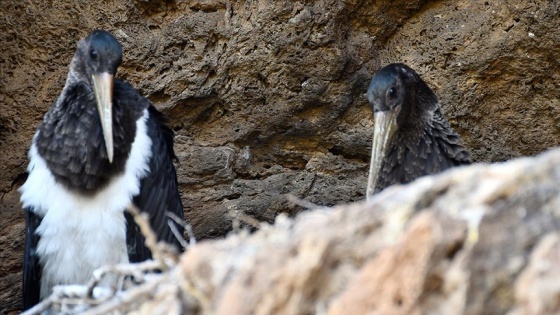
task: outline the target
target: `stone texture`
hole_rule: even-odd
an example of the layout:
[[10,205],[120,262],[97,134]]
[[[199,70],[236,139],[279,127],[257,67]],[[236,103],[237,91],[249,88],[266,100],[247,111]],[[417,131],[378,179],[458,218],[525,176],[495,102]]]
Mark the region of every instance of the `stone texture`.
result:
[[560,49],[557,44],[560,2],[547,0],[517,1],[371,1],[367,0],[319,1],[122,1],[95,3],[58,0],[47,3],[5,0],[0,5],[0,191],[1,253],[0,283],[10,289],[1,290],[0,312],[17,310],[23,234],[23,221],[16,190],[25,179],[26,153],[36,126],[63,86],[68,65],[77,41],[94,28],[111,30],[123,45],[124,61],[119,72],[170,117],[171,126],[177,131],[178,173],[186,216],[200,239],[220,237],[230,231],[239,211],[261,221],[272,222],[279,212],[293,216],[302,209],[287,202],[285,194],[293,194],[320,205],[330,206],[360,200],[364,196],[372,129],[371,113],[364,96],[371,73],[388,62],[404,61],[417,70],[436,91],[451,125],[460,133],[477,161],[500,161],[518,156],[535,154],[560,143],[560,92],[558,88]]
[[560,279],[560,234],[556,232],[548,235],[541,240],[531,255],[529,262],[520,275],[516,282],[515,293],[516,298],[519,302],[518,307],[510,315],[557,314],[560,312],[560,283],[555,279]]
[[[461,307],[459,299],[450,299],[454,292],[461,287],[449,280],[454,276],[454,266],[457,262],[455,255],[462,249],[466,241],[467,229],[466,223],[444,217],[439,217],[431,213],[422,213],[410,223],[410,227],[400,244],[385,249],[365,264],[340,297],[336,298],[329,308],[328,315],[347,314],[430,314],[438,313],[445,314],[457,314]],[[442,300],[449,303],[441,303]]]

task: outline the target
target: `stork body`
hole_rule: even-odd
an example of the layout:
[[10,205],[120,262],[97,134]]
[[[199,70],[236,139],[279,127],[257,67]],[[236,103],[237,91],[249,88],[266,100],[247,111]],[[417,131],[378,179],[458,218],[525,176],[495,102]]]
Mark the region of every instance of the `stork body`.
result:
[[468,152],[462,145],[459,135],[454,132],[441,112],[437,97],[415,71],[403,64],[390,64],[377,72],[373,77],[368,90],[368,99],[372,108],[375,121],[370,170],[366,194],[368,199],[375,193],[380,191],[390,185],[407,183],[419,177],[440,172],[451,167],[470,163],[470,157]]
[[95,31],[80,42],[71,63],[65,87],[55,103],[46,114],[33,139],[29,155],[28,178],[20,190],[26,218],[26,241],[23,272],[24,308],[29,308],[50,294],[54,285],[65,284],[86,284],[91,277],[94,269],[111,264],[144,261],[152,256],[138,227],[124,209],[132,203],[147,214],[153,229],[160,240],[170,243],[181,251],[181,246],[169,227],[166,210],[182,218],[183,213],[173,161],[173,131],[166,126],[164,116],[146,99],[127,83],[114,78],[122,57],[120,45],[112,35],[104,31]]

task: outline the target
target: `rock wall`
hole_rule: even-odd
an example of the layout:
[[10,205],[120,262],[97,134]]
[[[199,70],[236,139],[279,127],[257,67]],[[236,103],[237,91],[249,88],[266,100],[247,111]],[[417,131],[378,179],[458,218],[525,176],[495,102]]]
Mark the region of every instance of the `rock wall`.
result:
[[178,174],[187,218],[200,239],[225,236],[242,214],[270,223],[279,212],[293,215],[302,209],[287,202],[285,195],[290,193],[320,205],[334,205],[359,200],[364,196],[372,129],[371,113],[364,95],[372,73],[381,66],[392,61],[405,61],[419,72],[440,97],[443,110],[477,161],[500,161],[522,155],[531,155],[558,144],[560,137],[560,80],[559,1],[366,1],[222,1],[120,1],[100,3],[66,1],[26,2],[7,0],[0,4],[0,221],[0,298],[3,311],[19,308],[21,254],[23,246],[23,219],[16,190],[25,179],[26,153],[36,126],[63,86],[68,65],[78,40],[97,27],[111,31],[122,43],[125,57],[118,76],[129,81],[168,115],[177,134]]

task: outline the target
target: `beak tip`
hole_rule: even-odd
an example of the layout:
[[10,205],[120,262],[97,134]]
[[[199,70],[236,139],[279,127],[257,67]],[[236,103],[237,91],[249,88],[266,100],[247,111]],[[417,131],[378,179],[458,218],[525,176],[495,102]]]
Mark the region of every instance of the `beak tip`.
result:
[[108,159],[111,164],[113,161],[113,159],[114,155],[112,150],[111,149],[113,148],[106,148],[108,149],[107,156]]

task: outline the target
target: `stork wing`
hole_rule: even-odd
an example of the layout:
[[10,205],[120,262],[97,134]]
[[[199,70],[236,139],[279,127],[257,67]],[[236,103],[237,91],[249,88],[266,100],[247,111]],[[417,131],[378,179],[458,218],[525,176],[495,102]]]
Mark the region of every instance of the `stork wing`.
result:
[[[171,212],[182,220],[184,216],[183,209],[179,194],[176,173],[173,163],[175,156],[173,148],[173,131],[166,124],[166,118],[150,104],[147,125],[148,132],[152,142],[152,157],[149,163],[150,172],[141,182],[140,194],[134,198],[133,202],[141,211],[148,214],[150,223],[159,240],[174,245],[178,250],[182,250],[180,243],[169,226],[170,219],[165,212]],[[151,253],[144,243],[144,238],[130,214],[126,213],[127,223],[127,243],[130,262],[138,262],[151,258]],[[173,222],[170,223],[176,226],[182,238],[184,227]]]
[[26,310],[40,302],[40,290],[41,268],[38,257],[36,254],[37,247],[40,237],[35,233],[40,224],[42,219],[30,209],[24,209],[26,226],[25,227],[26,234],[24,258],[23,265],[23,309]]

